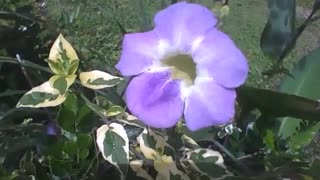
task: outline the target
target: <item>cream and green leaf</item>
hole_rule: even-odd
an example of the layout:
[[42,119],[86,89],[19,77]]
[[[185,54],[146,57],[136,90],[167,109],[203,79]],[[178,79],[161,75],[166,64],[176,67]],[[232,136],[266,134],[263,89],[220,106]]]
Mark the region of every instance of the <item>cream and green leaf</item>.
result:
[[67,40],[60,34],[54,43],[50,51],[49,58],[47,61],[50,68],[55,75],[51,77],[48,81],[39,86],[35,87],[21,97],[20,101],[18,102],[17,107],[29,107],[33,108],[50,107],[57,106],[61,104],[65,101],[67,92],[69,88],[74,82],[76,78],[75,72],[78,69],[79,59],[75,51]]
[[145,128],[143,132],[139,135],[137,139],[140,145],[140,150],[147,159],[153,160],[153,165],[155,169],[158,173],[156,179],[157,180],[168,179],[172,176],[179,177],[178,179],[187,180],[189,180],[189,177],[182,171],[177,168],[176,163],[171,156],[165,153],[165,149],[171,149],[171,148],[164,137],[156,132]]
[[211,178],[218,179],[223,178],[231,174],[227,171],[224,165],[224,161],[222,156],[218,151],[214,151],[210,149],[202,148],[200,148],[193,150],[185,148],[186,152],[185,151],[186,156],[180,159],[180,161],[183,165],[183,167],[188,168],[186,169],[191,170],[196,173],[201,173],[199,174],[204,175]]
[[122,79],[122,78],[111,75],[108,73],[96,70],[92,70],[94,71],[84,72],[80,73],[79,77],[82,84],[84,86],[91,89],[100,89],[110,87],[112,87],[118,84],[119,84]]
[[[75,74],[78,68],[79,64],[79,59],[76,52],[68,41],[60,34],[54,43],[50,50],[49,56],[46,61],[48,64],[51,70],[55,75],[50,78],[47,82],[39,86],[34,88],[24,95],[20,100],[17,105],[17,107],[29,107],[36,108],[56,106],[64,102],[66,98],[66,94],[70,86],[75,82],[76,76]],[[122,79],[122,78],[111,75],[101,71],[96,70],[88,72],[82,72],[79,77],[82,85],[89,88],[94,89],[100,89],[117,85]],[[120,107],[115,106],[110,109],[103,115],[110,116],[115,116],[125,111]]]
[[79,59],[76,53],[76,52],[68,41],[60,34],[56,40],[55,41],[51,49],[50,50],[49,57],[47,61],[51,70],[56,74],[63,74],[68,75],[75,74],[78,68],[79,63]]
[[152,176],[149,174],[148,173],[142,166],[143,166],[143,161],[141,160],[134,160],[130,161],[130,166],[132,170],[136,173],[136,176],[143,178],[147,180],[153,180]]
[[165,138],[149,129],[145,128],[143,132],[137,137],[137,141],[138,141],[140,145],[140,149],[144,156],[149,159],[154,160],[163,155],[164,150],[166,143],[167,145]]
[[50,85],[54,88],[58,90],[61,95],[64,95],[69,88],[74,82],[76,78],[76,75],[71,75],[67,76],[61,75],[53,75],[49,80]]
[[22,96],[17,105],[18,109],[20,107],[30,107],[34,108],[47,107],[51,107],[59,105],[65,101],[66,97],[66,96],[60,94],[58,90],[52,87],[49,81],[48,81],[32,89],[28,92]]
[[117,123],[112,123],[109,125],[104,125],[99,128],[98,129],[96,133],[97,139],[97,144],[99,149],[102,154],[103,158],[116,167],[120,171],[121,175],[121,179],[122,179],[126,178],[124,177],[127,172],[129,163],[129,140],[125,130],[123,126]]
[[108,107],[107,114],[108,117],[116,116],[120,114],[125,112],[125,110],[120,106],[116,105],[112,105],[109,109]]

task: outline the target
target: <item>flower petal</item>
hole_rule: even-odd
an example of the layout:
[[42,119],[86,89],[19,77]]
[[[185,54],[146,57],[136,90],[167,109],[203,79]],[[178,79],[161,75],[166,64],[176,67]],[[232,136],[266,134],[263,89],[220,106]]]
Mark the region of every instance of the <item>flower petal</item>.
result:
[[210,29],[214,27],[217,23],[217,19],[211,11],[207,8],[201,5],[183,2],[179,2],[181,3],[176,3],[161,11],[157,13],[154,19],[155,24],[155,28],[161,37],[167,38],[174,47],[178,48],[184,52],[188,51],[191,47],[192,42],[196,40],[199,37],[203,35]]
[[243,84],[247,76],[248,72],[248,64],[245,56],[229,37],[224,33],[216,29],[213,29],[207,33],[204,40],[193,50],[192,55],[194,60],[197,64],[197,75],[202,76],[211,76],[221,85],[228,88],[238,87],[239,85]]
[[154,31],[151,31],[143,33],[139,33],[125,34],[122,47],[122,53],[119,61],[115,67],[120,71],[123,76],[130,76],[139,74],[146,71],[153,63],[154,61],[160,58],[156,56],[159,54],[159,39]]
[[200,79],[196,79],[195,86],[191,92],[186,100],[185,110],[184,114],[186,122],[188,128],[193,131],[203,128],[211,126],[220,125],[224,124],[228,122],[233,118],[235,111],[235,101],[236,95],[235,90],[231,89],[227,89],[223,87],[216,83],[213,79],[207,78]]
[[182,117],[184,105],[183,101],[180,94],[180,82],[176,80],[170,80],[170,72],[157,72],[155,73],[144,73],[137,76],[132,79],[127,88],[126,93],[126,99],[127,105],[132,114],[136,116],[140,120],[149,126],[157,128],[167,128],[172,126],[176,124],[178,120]]

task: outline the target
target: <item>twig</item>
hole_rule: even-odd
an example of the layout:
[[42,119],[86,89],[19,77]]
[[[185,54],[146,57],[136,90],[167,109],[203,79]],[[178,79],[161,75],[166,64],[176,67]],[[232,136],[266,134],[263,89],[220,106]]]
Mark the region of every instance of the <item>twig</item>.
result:
[[0,56],[0,62],[11,63],[16,64],[20,64],[24,66],[24,67],[28,67],[36,69],[53,74],[53,73],[49,68],[45,67],[42,66],[31,62],[26,60],[20,59],[20,63],[16,58],[8,57],[6,57]]
[[214,145],[227,155],[232,161],[240,167],[243,171],[244,172],[248,175],[253,174],[249,168],[242,163],[235,157],[234,157],[232,153],[228,151],[225,147],[221,145],[218,141],[214,140],[212,141]]
[[140,159],[144,161],[148,166],[153,166],[153,161],[146,158],[141,154],[133,147],[131,146],[133,145],[130,145],[130,149],[135,155],[136,156]]
[[34,86],[29,76],[28,75],[28,74],[25,68],[22,64],[22,62],[20,58],[20,55],[18,54],[16,54],[16,57],[20,65],[22,71],[24,75],[27,80],[30,87],[33,88]]
[[86,178],[86,176],[89,172],[92,167],[95,160],[97,160],[97,164],[98,163],[99,151],[97,149],[96,144],[96,140],[94,134],[95,129],[92,129],[92,132],[91,132],[93,139],[95,150],[95,156],[90,163],[90,164],[86,170],[86,171],[82,176],[80,180],[85,180]]
[[[21,61],[21,65],[25,66],[23,67],[28,67],[40,70],[48,73],[53,74],[53,73],[49,68],[45,67],[42,66],[31,62],[26,60],[20,59]],[[16,64],[20,64],[17,60],[16,58],[6,57],[0,56],[0,62],[3,62]],[[112,88],[107,89],[111,91],[112,91],[114,96],[115,95],[119,97],[117,97],[121,102],[120,106],[125,104],[123,100],[119,94]],[[100,90],[92,90],[94,91],[101,95],[105,97],[108,97],[108,95],[102,91]],[[81,82],[78,80],[76,80],[75,83],[81,85]]]
[[0,97],[10,96],[23,94],[27,92],[27,90],[5,90],[7,91],[0,92]]
[[13,15],[18,17],[21,18],[31,21],[34,23],[40,24],[43,22],[36,20],[35,20],[25,15],[14,12],[2,11],[0,11],[0,14],[9,15]]

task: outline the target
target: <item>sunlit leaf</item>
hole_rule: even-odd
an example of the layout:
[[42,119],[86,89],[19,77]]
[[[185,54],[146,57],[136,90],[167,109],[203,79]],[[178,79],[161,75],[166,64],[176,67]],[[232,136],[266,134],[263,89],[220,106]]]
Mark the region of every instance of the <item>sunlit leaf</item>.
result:
[[295,135],[291,136],[289,143],[288,141],[290,149],[295,150],[299,149],[307,145],[312,141],[316,134],[317,133],[319,132],[320,128],[320,122],[317,123],[313,125],[311,125],[305,129],[299,132]]
[[68,41],[60,34],[54,43],[50,50],[49,57],[49,66],[52,71],[56,74],[61,74],[61,70],[62,71],[66,74],[70,75],[75,73],[78,67],[78,63],[79,59],[76,53],[76,52]]
[[54,75],[49,79],[50,85],[54,88],[58,90],[61,95],[64,95],[70,86],[74,83],[76,76],[76,75],[65,76],[63,75]]
[[267,128],[265,136],[263,138],[263,142],[266,146],[272,150],[276,149],[275,148],[274,143],[273,133],[272,130],[268,129]]
[[171,156],[168,156],[164,155],[154,161],[154,167],[158,174],[156,178],[156,180],[167,180],[172,179],[171,176],[174,176],[178,178],[176,179],[186,180],[190,180],[190,178],[183,172],[178,169],[175,162],[173,160]]
[[79,60],[79,59],[75,51],[69,42],[64,38],[62,34],[61,33],[55,41],[53,45],[50,50],[49,57],[49,59],[54,61],[58,61],[58,59],[62,59],[61,55],[62,54],[64,49],[66,52],[66,54],[70,61],[72,61]]
[[[299,63],[295,65],[294,69],[291,73],[294,77],[289,76],[285,76],[282,80],[280,84],[279,90],[282,92],[289,93],[297,95],[316,100],[320,98],[320,86],[316,86],[319,84],[320,68],[320,47],[310,53],[299,61]],[[285,139],[293,134],[299,130],[301,121],[299,118],[286,117],[281,119],[280,118],[281,124],[279,128],[278,134],[281,138]],[[298,104],[300,102],[295,102],[295,103],[303,108],[307,109],[309,106],[307,106],[303,103]],[[316,112],[310,111],[310,114],[314,114],[319,119],[320,116]],[[302,119],[306,119],[308,118],[300,117]],[[320,106],[314,105],[318,108]]]
[[17,107],[29,107],[34,108],[47,107],[51,107],[59,105],[64,102],[66,98],[64,95],[60,95],[59,91],[51,86],[49,82],[50,81],[48,81],[32,89],[24,95],[22,96],[17,105]]
[[119,77],[113,76],[105,72],[94,70],[95,71],[85,72],[81,72],[79,76],[82,85],[88,88],[95,89],[100,89],[114,86],[118,84],[123,79]]
[[143,170],[142,164],[143,166],[143,161],[141,160],[132,160],[134,161],[130,161],[130,166],[132,170],[136,173],[136,176],[143,178],[147,180],[153,180],[153,179],[148,173],[144,168]]
[[97,140],[97,144],[100,151],[105,160],[112,164],[120,170],[122,179],[124,179],[125,174],[127,173],[127,169],[129,164],[129,140],[127,136],[126,132],[122,125],[116,123],[112,123],[108,126],[109,125],[104,125],[98,128],[97,133],[96,131]]

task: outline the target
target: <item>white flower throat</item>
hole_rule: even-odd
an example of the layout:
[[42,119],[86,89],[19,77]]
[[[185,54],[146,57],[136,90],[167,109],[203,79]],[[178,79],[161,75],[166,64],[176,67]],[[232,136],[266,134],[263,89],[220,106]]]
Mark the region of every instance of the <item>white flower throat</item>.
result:
[[194,81],[196,77],[196,65],[193,60],[191,56],[186,54],[178,54],[176,55],[170,56],[161,61],[162,62],[162,66],[167,67],[169,67],[171,72],[171,78],[174,79],[178,79],[182,81],[188,86],[190,86],[194,84]]

